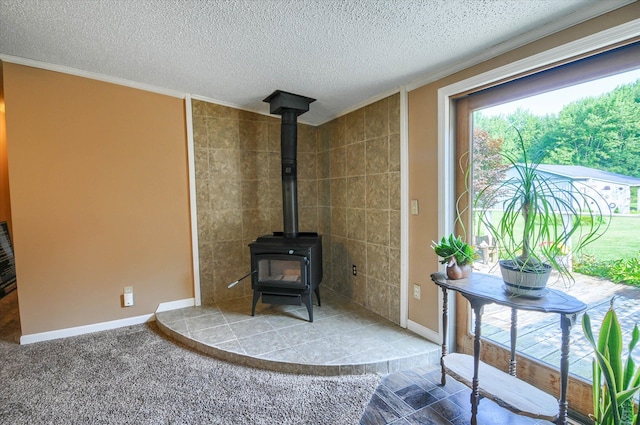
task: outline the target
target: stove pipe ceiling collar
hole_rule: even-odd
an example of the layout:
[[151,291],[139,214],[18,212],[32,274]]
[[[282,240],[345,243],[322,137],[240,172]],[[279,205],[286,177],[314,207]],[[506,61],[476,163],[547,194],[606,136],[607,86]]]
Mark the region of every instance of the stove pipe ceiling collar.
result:
[[270,104],[270,114],[281,115],[281,157],[284,236],[288,238],[296,238],[298,234],[298,211],[297,188],[297,117],[309,110],[309,106],[315,99],[279,90],[277,90],[262,101]]

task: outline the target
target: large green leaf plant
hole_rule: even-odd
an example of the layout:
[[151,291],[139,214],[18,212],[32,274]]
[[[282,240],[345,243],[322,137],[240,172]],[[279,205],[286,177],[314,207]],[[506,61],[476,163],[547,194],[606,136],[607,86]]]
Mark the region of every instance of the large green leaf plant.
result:
[[634,397],[640,393],[640,368],[635,363],[632,357],[632,353],[640,339],[640,331],[637,323],[632,332],[626,359],[623,359],[623,352],[622,331],[616,314],[613,307],[614,297],[610,307],[603,320],[597,342],[593,334],[589,315],[585,313],[582,320],[582,325],[585,336],[594,349],[593,372],[593,404],[594,412],[592,416],[595,425],[640,425],[640,417]]

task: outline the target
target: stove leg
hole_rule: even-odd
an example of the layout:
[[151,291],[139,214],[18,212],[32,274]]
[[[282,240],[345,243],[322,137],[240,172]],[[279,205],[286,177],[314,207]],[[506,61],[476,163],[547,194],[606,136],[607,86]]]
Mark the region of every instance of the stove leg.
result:
[[257,303],[260,298],[260,292],[256,290],[254,290],[253,294],[253,298],[252,307],[251,316],[254,316],[255,314],[255,310]]
[[319,287],[316,287],[316,289],[314,291],[317,299],[318,305],[319,306],[321,306],[321,302],[320,295]]
[[303,294],[301,295],[303,303],[305,304],[308,312],[309,318],[309,322],[313,322],[313,297],[311,293],[306,293],[308,294]]

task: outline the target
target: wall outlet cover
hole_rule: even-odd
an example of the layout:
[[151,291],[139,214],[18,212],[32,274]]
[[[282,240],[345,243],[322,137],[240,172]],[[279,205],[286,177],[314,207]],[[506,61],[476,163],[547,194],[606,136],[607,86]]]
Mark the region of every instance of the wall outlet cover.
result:
[[134,305],[133,292],[133,287],[131,286],[126,286],[128,287],[124,287],[124,292],[123,303],[125,307],[133,306]]

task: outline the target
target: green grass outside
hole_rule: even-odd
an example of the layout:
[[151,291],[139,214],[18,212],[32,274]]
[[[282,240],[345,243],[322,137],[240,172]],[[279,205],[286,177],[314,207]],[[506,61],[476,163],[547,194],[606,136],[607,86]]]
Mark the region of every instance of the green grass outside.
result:
[[616,283],[620,283],[640,287],[640,239],[638,235],[640,227],[640,216],[625,217],[621,216],[614,216],[610,226],[602,237],[583,249],[582,255],[574,264],[574,271],[588,275],[601,277]]
[[613,216],[609,227],[604,235],[583,249],[582,254],[594,255],[598,260],[603,261],[640,257],[640,215],[634,215],[632,216]]
[[[625,283],[629,285],[640,286],[640,215],[633,215],[627,216],[611,216],[610,224],[603,235],[586,246],[579,252],[574,252],[574,271],[588,275],[601,277],[617,283]],[[502,213],[493,211],[493,219],[497,221]],[[573,246],[577,245],[577,235],[573,241]],[[515,229],[516,234],[522,233],[520,229]]]
[[[612,216],[609,228],[604,235],[585,247],[580,254],[594,255],[600,261],[616,260],[622,258],[627,258],[640,257],[640,215],[632,215],[630,216]],[[501,218],[501,212],[494,210],[492,219],[495,223]],[[520,234],[522,230],[516,229],[514,234]],[[574,239],[574,246],[578,239]]]

